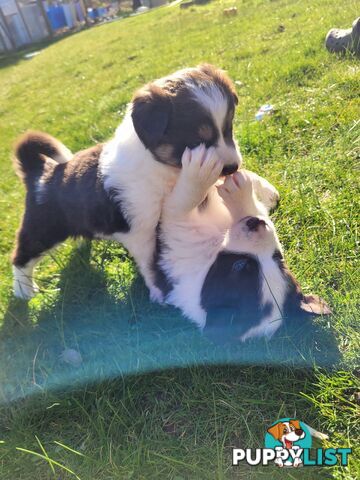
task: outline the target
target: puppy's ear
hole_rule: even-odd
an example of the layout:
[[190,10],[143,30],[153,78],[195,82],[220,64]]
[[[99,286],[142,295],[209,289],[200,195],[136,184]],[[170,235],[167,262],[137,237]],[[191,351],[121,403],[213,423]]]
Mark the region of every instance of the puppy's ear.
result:
[[138,92],[133,99],[132,114],[132,120],[136,132],[142,142],[147,149],[154,149],[159,145],[169,123],[172,106],[170,96],[160,88],[152,85],[143,89]]
[[290,420],[290,422],[289,423],[294,426],[296,430],[301,429],[300,423],[299,420]]
[[311,315],[328,315],[332,313],[329,307],[324,300],[316,295],[304,295],[300,303],[300,308],[302,311]]
[[285,303],[285,316],[292,318],[299,318],[308,317],[314,315],[328,315],[332,313],[331,310],[324,300],[316,295],[304,295],[302,292],[299,284],[286,265],[283,259],[275,252],[273,258],[277,263],[280,270],[287,281],[288,287],[287,297]]
[[282,431],[281,426],[282,426],[281,421],[273,426],[267,429],[267,432],[273,436],[276,440],[280,440],[282,434],[281,429]]

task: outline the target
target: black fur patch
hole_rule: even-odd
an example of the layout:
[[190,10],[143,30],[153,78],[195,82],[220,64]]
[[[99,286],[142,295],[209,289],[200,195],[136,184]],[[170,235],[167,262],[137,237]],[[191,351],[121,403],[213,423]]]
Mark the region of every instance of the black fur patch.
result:
[[156,230],[156,247],[154,253],[152,268],[153,272],[154,272],[155,284],[161,291],[165,297],[169,294],[173,287],[172,283],[163,270],[160,265],[161,256],[164,251],[164,249],[168,248],[164,243],[161,238],[160,234],[161,228],[161,224],[159,223]]
[[205,278],[201,294],[201,305],[207,313],[207,320],[204,332],[216,340],[236,340],[250,328],[257,325],[267,315],[271,313],[272,305],[268,304],[261,306],[262,278],[260,267],[258,260],[252,256],[227,252],[220,252]]
[[91,239],[98,234],[110,235],[119,232],[129,232],[130,225],[122,212],[121,204],[114,199],[114,192],[107,193],[104,189],[103,182],[98,170],[98,163],[102,148],[102,144],[75,154],[73,159],[66,163],[44,162],[41,198],[38,189],[38,172],[29,170],[27,174],[27,180],[28,190],[26,198],[26,208],[22,224],[18,234],[16,249],[13,255],[13,264],[23,266],[30,260],[69,237],[81,236]]

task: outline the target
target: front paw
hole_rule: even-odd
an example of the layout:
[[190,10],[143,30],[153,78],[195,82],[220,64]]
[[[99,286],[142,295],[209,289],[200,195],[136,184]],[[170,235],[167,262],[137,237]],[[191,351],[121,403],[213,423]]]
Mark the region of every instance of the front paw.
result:
[[156,303],[163,304],[164,300],[164,298],[163,294],[159,288],[155,286],[151,286],[149,290],[150,290],[150,301],[154,303]]
[[39,288],[35,282],[30,279],[23,278],[22,280],[16,279],[14,280],[13,285],[14,296],[17,298],[24,300],[29,300],[35,296],[39,291]]
[[225,202],[226,203],[237,203],[252,195],[253,189],[251,177],[244,171],[241,170],[228,177],[227,176],[223,184],[218,187],[218,192]]
[[203,190],[207,190],[216,183],[221,173],[223,167],[222,163],[218,157],[214,148],[206,149],[206,145],[202,144],[192,150],[187,148],[183,154],[182,161],[183,175],[185,175],[187,181],[195,184]]

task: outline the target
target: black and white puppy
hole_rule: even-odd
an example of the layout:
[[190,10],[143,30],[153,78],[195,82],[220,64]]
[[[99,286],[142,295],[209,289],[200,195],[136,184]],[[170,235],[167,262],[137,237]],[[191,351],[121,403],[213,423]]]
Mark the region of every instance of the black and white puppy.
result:
[[33,296],[36,287],[33,281],[33,269],[44,253],[69,237],[103,238],[121,242],[135,259],[149,289],[151,299],[161,301],[162,297],[161,291],[155,286],[152,265],[156,235],[156,227],[159,221],[163,200],[170,192],[180,171],[182,155],[186,147],[193,148],[201,143],[212,146],[221,163],[219,174],[227,175],[237,170],[241,162],[241,156],[232,133],[233,118],[237,99],[234,87],[227,75],[221,70],[209,65],[202,65],[195,68],[184,69],[147,85],[136,93],[113,139],[106,143],[80,152],[74,155],[56,139],[44,133],[28,132],[18,142],[15,148],[15,160],[18,173],[23,179],[27,189],[25,213],[17,237],[16,247],[13,254],[14,290],[16,296],[27,299]]
[[[303,294],[298,284],[284,263],[281,245],[268,212],[277,204],[279,196],[275,188],[264,179],[249,171],[240,170],[219,183],[218,179],[222,166],[213,148],[207,149],[203,145],[191,151],[187,148],[182,159],[183,167],[174,189],[165,201],[158,235],[159,243],[155,265],[157,269],[157,284],[162,290],[168,303],[180,308],[187,317],[214,336],[229,336],[244,341],[249,338],[263,336],[271,337],[286,319],[297,317],[301,314],[329,314],[330,310],[323,300],[316,296]],[[203,207],[205,197],[207,206]]]

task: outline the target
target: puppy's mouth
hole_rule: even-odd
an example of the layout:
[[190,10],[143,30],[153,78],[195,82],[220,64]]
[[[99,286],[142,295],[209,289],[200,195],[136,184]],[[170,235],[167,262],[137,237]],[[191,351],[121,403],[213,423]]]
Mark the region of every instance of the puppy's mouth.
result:
[[291,449],[293,444],[293,442],[286,439],[285,440],[285,444],[287,449]]
[[224,166],[224,167],[221,173],[221,176],[226,176],[230,175],[234,173],[238,170],[239,167],[238,164],[230,164],[232,165],[228,165]]

